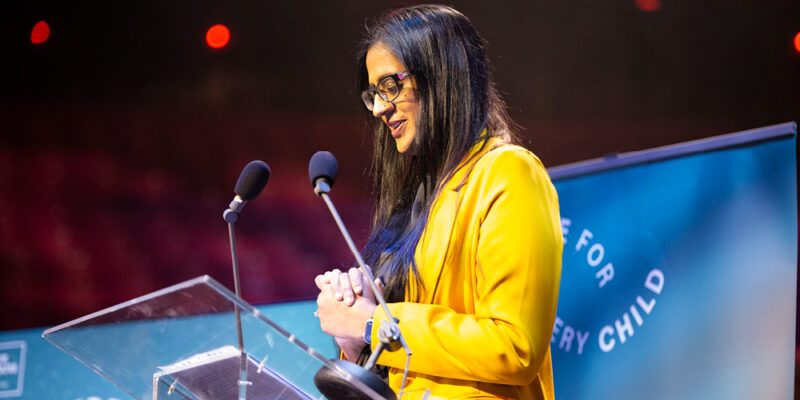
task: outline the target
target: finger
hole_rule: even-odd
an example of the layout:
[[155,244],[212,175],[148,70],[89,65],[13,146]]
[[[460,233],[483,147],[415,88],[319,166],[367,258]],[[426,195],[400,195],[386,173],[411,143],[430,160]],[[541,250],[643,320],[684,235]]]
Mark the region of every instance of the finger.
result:
[[363,289],[362,280],[363,278],[360,269],[353,267],[348,272],[350,283],[354,294],[359,295],[363,295]]
[[330,271],[326,271],[324,274],[320,274],[320,275],[322,278],[322,283],[325,284],[330,284]]
[[315,283],[318,288],[318,289],[322,290],[324,285],[326,284],[325,281],[324,277],[322,274],[315,276]]
[[381,278],[375,278],[375,283],[379,290],[381,294],[382,295],[384,291],[384,287],[383,282],[379,279]]
[[328,271],[324,273],[323,278],[323,288],[327,287],[327,288],[335,297],[336,288],[338,285],[333,285],[334,279],[334,271],[338,270],[334,270],[332,271]]
[[[372,293],[372,286],[370,282],[368,281],[369,277],[365,274],[362,279],[363,284],[369,292],[368,294],[373,297],[375,296]],[[369,275],[374,277],[374,273],[369,265],[365,265],[364,267],[369,271]]]
[[331,270],[331,281],[330,283],[334,291],[334,296],[337,301],[342,301],[343,297],[340,285],[340,281],[341,271],[337,269]]
[[346,273],[340,274],[340,286],[342,294],[343,299],[343,303],[347,306],[353,306],[355,299],[355,295],[352,289],[350,279],[350,274]]

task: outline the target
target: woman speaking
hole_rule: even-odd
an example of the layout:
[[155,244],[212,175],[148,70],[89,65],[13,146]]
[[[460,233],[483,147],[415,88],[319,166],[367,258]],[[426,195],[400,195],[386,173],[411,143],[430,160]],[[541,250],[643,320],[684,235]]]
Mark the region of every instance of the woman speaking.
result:
[[[423,5],[388,12],[369,24],[359,62],[359,92],[374,124],[374,152],[371,170],[377,202],[372,229],[363,254],[372,269],[413,354],[404,391],[405,398],[420,398],[427,388],[432,398],[469,399],[487,398],[550,399],[554,397],[550,342],[556,312],[561,266],[562,242],[557,195],[541,162],[532,152],[513,144],[510,119],[492,81],[484,42],[468,19],[452,7]],[[352,361],[362,360],[376,346],[378,326],[386,318],[357,268],[346,271],[333,270],[317,277],[319,317],[323,331],[335,337],[346,358]],[[393,390],[401,388],[406,357],[404,352],[382,352],[377,364],[388,367],[388,381]]]

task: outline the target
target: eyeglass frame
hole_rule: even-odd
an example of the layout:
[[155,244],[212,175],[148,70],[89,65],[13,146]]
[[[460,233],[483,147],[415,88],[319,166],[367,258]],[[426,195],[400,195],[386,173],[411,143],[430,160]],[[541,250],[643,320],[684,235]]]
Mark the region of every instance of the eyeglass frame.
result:
[[[413,75],[406,71],[403,71],[382,77],[377,83],[377,85],[371,86],[361,92],[361,98],[368,110],[372,112],[374,107],[375,93],[385,102],[391,103],[398,98],[403,88],[403,84],[401,82],[411,76]],[[390,99],[381,91],[377,89],[386,79],[392,80],[398,88],[397,94]],[[367,93],[372,93],[372,100],[371,105],[365,97]]]

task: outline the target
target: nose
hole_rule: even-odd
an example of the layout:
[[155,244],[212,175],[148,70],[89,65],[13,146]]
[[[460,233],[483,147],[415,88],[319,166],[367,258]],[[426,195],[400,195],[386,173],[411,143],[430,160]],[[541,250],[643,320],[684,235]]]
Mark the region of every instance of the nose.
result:
[[388,112],[393,109],[393,104],[388,101],[384,101],[380,96],[376,95],[374,97],[373,110],[372,108],[373,115],[377,118],[384,116]]

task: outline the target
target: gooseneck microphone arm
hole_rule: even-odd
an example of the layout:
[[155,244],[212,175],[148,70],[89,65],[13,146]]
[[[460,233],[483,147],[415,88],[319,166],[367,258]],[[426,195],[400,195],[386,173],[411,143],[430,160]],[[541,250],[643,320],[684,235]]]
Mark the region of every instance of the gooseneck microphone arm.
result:
[[[228,224],[229,239],[231,252],[235,292],[236,296],[241,298],[240,279],[238,264],[238,257],[235,242],[234,224],[238,218],[238,214],[243,208],[246,202],[257,197],[263,189],[270,177],[270,169],[264,162],[257,160],[249,163],[243,170],[238,180],[234,191],[236,195],[223,214],[223,218]],[[244,350],[240,311],[238,307],[234,307],[235,320],[237,331],[237,342],[240,353],[239,378],[237,382],[239,389],[239,400],[246,400],[246,388],[252,383],[247,378],[247,356]]]
[[[374,281],[374,277],[371,271],[366,265],[360,253],[357,249],[342,220],[328,194],[330,190],[330,185],[322,178],[317,180],[314,191],[318,196],[322,197],[329,209],[347,244],[354,256],[359,267],[362,272],[368,279],[370,287],[378,303],[383,309],[388,318],[389,330],[389,334],[387,338],[393,341],[399,340],[408,355],[412,354],[400,332],[397,319],[393,317],[381,292]],[[390,345],[384,342],[382,336],[380,341],[365,367],[368,371],[373,366],[384,344]],[[390,351],[397,350],[389,346]]]
[[322,197],[328,207],[350,250],[353,254],[361,270],[368,278],[370,286],[380,306],[382,306],[386,314],[391,318],[391,314],[382,295],[374,281],[374,277],[370,270],[364,266],[366,265],[360,253],[356,247],[328,194],[330,187],[323,179],[318,179],[315,190],[318,196]]
[[[250,382],[247,379],[247,356],[244,350],[240,311],[238,307],[234,307],[235,320],[237,331],[237,342],[240,353],[239,378],[237,382],[239,389],[239,400],[246,400],[246,388]],[[240,288],[240,280],[239,276],[238,259],[235,243],[234,223],[236,219],[237,214],[229,209],[224,212],[223,216],[228,224],[229,239],[230,243],[233,270],[235,293],[237,297],[241,297]]]
[[[376,283],[371,270],[366,266],[362,257],[340,217],[328,194],[329,193],[338,173],[338,163],[333,155],[326,151],[321,151],[314,154],[309,163],[309,177],[315,193],[323,199],[328,207],[347,244],[362,272],[366,277],[375,298],[386,314],[387,320],[383,321],[378,329],[378,335],[379,341],[364,367],[365,371],[369,371],[375,364],[382,350],[397,351],[401,346],[406,352],[406,365],[399,395],[402,398],[412,352],[402,335],[398,324],[399,320],[392,315],[384,298]],[[381,391],[385,389],[378,384],[376,388]],[[394,395],[387,386],[385,390]],[[320,386],[321,391],[326,394]]]

